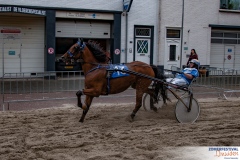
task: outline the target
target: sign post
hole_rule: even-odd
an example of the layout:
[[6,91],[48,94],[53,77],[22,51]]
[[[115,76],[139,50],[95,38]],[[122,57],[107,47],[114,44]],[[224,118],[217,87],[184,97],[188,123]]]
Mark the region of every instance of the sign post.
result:
[[125,39],[126,37],[125,42],[125,61],[127,64],[127,54],[128,46],[127,45],[128,39],[127,35],[128,37],[128,13],[126,12],[129,12],[132,4],[133,0],[123,0],[123,12],[125,12],[125,15],[126,19],[125,17],[126,23],[126,33],[125,31],[126,35]]

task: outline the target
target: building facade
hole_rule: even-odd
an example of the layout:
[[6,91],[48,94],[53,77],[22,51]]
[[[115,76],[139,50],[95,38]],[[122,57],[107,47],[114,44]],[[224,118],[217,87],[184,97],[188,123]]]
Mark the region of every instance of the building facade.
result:
[[[122,1],[114,0],[110,2],[105,0],[99,1],[88,1],[87,4],[84,0],[78,1],[65,1],[49,2],[45,0],[39,1],[8,1],[0,1],[0,31],[0,48],[1,52],[0,61],[0,77],[5,73],[18,73],[22,72],[30,75],[34,75],[38,72],[51,71],[55,71],[56,69],[55,61],[65,53],[71,45],[77,42],[78,38],[82,38],[86,41],[90,39],[98,41],[105,50],[113,53],[116,49],[120,50],[121,41],[121,16],[123,8]],[[120,54],[113,54],[112,56],[113,62],[118,63],[120,62]],[[72,70],[74,66],[69,65],[66,69]]]
[[[153,0],[149,1],[141,0],[88,0],[87,2],[83,0],[75,1],[71,0],[65,1],[50,2],[46,0],[32,1],[17,1],[19,0],[6,1],[0,0],[0,49],[1,53],[0,58],[0,76],[6,73],[28,72],[33,75],[35,72],[52,71],[57,70],[55,62],[64,52],[80,38],[96,40],[102,45],[105,50],[110,52],[114,63],[123,63],[140,60],[149,64],[162,65],[169,70],[171,66],[176,66],[181,67],[186,64],[192,47],[197,51],[201,64],[217,68],[240,69],[240,37],[239,0],[211,0],[211,4],[208,0],[197,1],[199,0]],[[130,2],[130,6],[128,11],[124,11],[124,2]]]
[[[198,54],[201,65],[208,65],[212,67],[230,69],[240,69],[240,21],[239,16],[240,12],[239,7],[239,0],[202,0],[201,2],[197,0],[160,0],[160,12],[161,18],[159,21],[160,25],[159,42],[159,64],[164,64],[165,69],[173,65],[180,66],[180,64],[185,65],[188,59],[191,49],[195,49]],[[183,33],[181,36],[182,27],[183,25]],[[184,1],[184,11],[182,7]],[[223,8],[226,3],[228,6]],[[182,22],[182,16],[184,17]]]

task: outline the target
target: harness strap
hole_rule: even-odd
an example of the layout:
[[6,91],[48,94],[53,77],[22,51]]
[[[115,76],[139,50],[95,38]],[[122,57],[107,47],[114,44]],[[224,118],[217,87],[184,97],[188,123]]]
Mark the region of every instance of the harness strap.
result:
[[[82,44],[82,46],[79,40],[77,43],[79,47],[85,48],[83,47],[85,47],[85,43]],[[68,50],[67,52],[71,58],[72,57],[75,55],[73,53]]]
[[[107,80],[108,78],[107,85],[107,91],[106,95],[108,95],[110,91],[110,76],[108,76]],[[108,72],[108,71],[107,70],[107,72]]]
[[98,66],[94,68],[93,68],[87,72],[85,76],[91,72],[100,68],[105,68],[103,67],[99,64],[98,65]]
[[[107,91],[106,95],[108,95],[110,91],[110,77],[111,77],[108,70],[107,71],[107,78],[106,76],[107,80]],[[103,66],[99,64],[98,65],[98,66],[94,68],[93,68],[86,73],[85,76],[89,73],[95,70],[102,68],[109,68],[109,64],[108,66]]]

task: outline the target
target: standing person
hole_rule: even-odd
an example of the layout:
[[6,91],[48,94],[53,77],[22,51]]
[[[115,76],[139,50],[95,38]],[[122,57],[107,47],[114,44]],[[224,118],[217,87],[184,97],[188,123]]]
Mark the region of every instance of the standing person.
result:
[[187,62],[187,66],[188,66],[190,61],[193,59],[197,59],[198,61],[198,56],[195,50],[196,49],[191,49],[191,52],[189,58]]
[[184,85],[189,85],[192,81],[195,78],[199,76],[198,67],[199,69],[200,63],[197,59],[193,59],[189,62],[189,66],[187,68],[183,69],[181,73],[179,74],[174,78],[167,78],[166,81],[170,83],[183,86]]

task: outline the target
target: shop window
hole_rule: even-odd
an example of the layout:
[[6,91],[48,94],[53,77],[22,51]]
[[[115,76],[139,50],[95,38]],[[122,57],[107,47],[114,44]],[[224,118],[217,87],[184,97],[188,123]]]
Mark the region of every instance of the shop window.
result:
[[239,44],[240,40],[240,33],[236,32],[222,31],[212,31],[211,36],[211,43],[227,44]]
[[223,32],[218,33],[220,32],[212,32],[211,35],[211,37],[223,37]]
[[224,33],[224,37],[233,38],[237,38],[237,35],[239,34],[235,33]]
[[237,39],[224,39],[224,44],[237,44]]
[[223,39],[213,39],[212,37],[211,42],[212,43],[217,43],[222,44],[223,43]]

